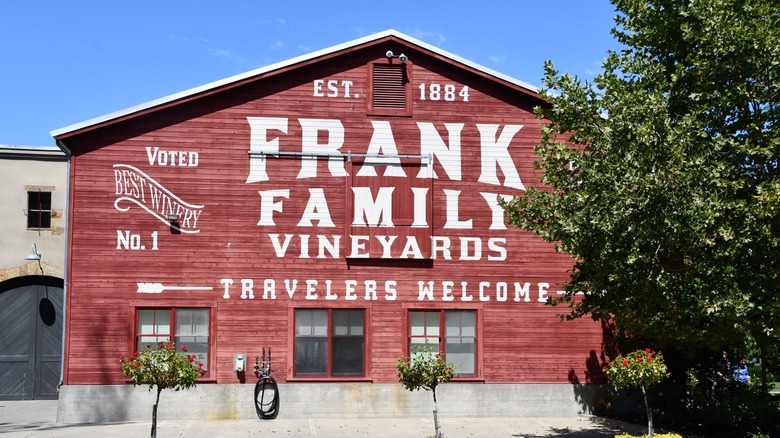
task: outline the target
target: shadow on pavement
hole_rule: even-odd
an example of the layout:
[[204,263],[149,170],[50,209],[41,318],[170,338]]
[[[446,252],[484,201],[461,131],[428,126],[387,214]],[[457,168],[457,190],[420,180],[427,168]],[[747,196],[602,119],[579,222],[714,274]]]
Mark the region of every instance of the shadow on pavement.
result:
[[74,429],[88,427],[91,429],[96,429],[102,427],[116,426],[135,423],[131,422],[97,423],[54,423],[50,421],[42,421],[38,422],[26,422],[22,423],[4,422],[0,422],[0,434],[13,432],[36,431],[42,431],[61,430]]
[[534,434],[518,434],[512,436],[524,438],[548,438],[555,437],[578,438],[614,438],[615,435],[623,432],[616,430],[583,430],[573,431],[567,428],[563,429],[552,428],[542,435]]

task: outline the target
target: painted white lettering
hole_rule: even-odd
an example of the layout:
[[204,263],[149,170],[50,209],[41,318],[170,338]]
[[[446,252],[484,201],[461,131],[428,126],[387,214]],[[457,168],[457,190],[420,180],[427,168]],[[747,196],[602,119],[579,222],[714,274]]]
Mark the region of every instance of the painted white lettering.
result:
[[265,279],[263,287],[263,299],[276,299],[276,292],[275,281],[272,279]]
[[279,243],[279,234],[268,234],[274,248],[277,257],[280,258],[284,257],[291,240],[294,235],[292,234],[285,234],[285,239],[283,243]]
[[221,283],[224,287],[224,291],[223,298],[225,299],[229,299],[230,295],[229,294],[229,287],[232,283],[233,285],[233,280],[228,278],[224,278],[220,280],[220,285]]
[[323,97],[324,95],[322,92],[322,86],[325,80],[321,79],[315,79],[313,82],[313,89],[314,87],[313,96],[316,97]]
[[344,89],[344,97],[346,98],[350,98],[350,89],[353,84],[353,81],[343,80],[342,79],[341,84]]
[[337,80],[328,80],[327,82],[327,86],[329,90],[329,92],[326,97],[338,97],[338,95]]
[[[480,260],[482,256],[482,248],[481,239],[478,237],[460,237],[461,249],[460,260]],[[470,252],[470,247],[473,248],[473,253]]]
[[350,236],[351,242],[351,248],[350,257],[355,258],[369,258],[369,253],[365,252],[366,248],[365,246],[367,241],[369,240],[369,236]]
[[283,206],[283,201],[274,202],[274,198],[282,198],[289,199],[289,189],[282,189],[280,190],[275,190],[259,191],[261,200],[260,205],[260,218],[257,224],[259,226],[276,226],[273,216],[273,212],[282,212]]
[[[338,154],[340,149],[344,143],[344,128],[340,120],[320,119],[304,119],[302,118],[298,120],[302,129],[301,148],[302,154]],[[317,165],[318,161],[317,157],[303,157],[301,161],[301,167],[297,179],[313,178],[317,176]],[[347,175],[344,165],[343,157],[328,157],[328,167],[331,175],[339,177]],[[319,143],[320,131],[326,133],[327,141],[323,143]]]
[[285,288],[287,292],[290,299],[292,299],[294,295],[297,288],[298,281],[297,279],[293,279],[291,283],[289,279],[285,279],[284,284],[285,282]]
[[467,289],[468,283],[464,281],[465,282],[461,282],[461,301],[468,302],[473,300],[473,296],[469,294],[468,295]]
[[434,289],[434,281],[429,281],[426,288],[424,281],[418,281],[418,287],[419,291],[418,296],[418,301],[422,301],[425,297],[430,301],[434,301],[433,291]]
[[[246,117],[250,127],[250,153],[255,153],[272,154],[279,151],[279,137],[274,137],[269,140],[268,131],[273,130],[280,131],[286,135],[288,127],[288,118],[251,117]],[[266,158],[264,155],[256,156],[250,156],[250,166],[249,173],[246,183],[251,183],[269,180],[266,169]]]
[[159,148],[160,147],[156,147],[152,148],[148,146],[144,148],[147,150],[147,155],[149,162],[149,166],[154,165]]
[[530,283],[526,282],[522,285],[518,282],[514,282],[515,290],[514,302],[520,302],[522,296],[524,302],[530,302]]
[[370,226],[374,227],[379,226],[380,216],[382,220],[381,226],[390,227],[394,226],[392,219],[392,194],[395,187],[379,187],[376,199],[373,198],[370,187],[352,187],[354,198],[354,217],[352,226]]
[[442,284],[442,301],[448,302],[450,301],[454,301],[454,297],[452,294],[452,287],[454,286],[454,282],[450,281],[443,281]]
[[433,259],[438,259],[440,252],[443,259],[448,260],[452,260],[451,254],[450,250],[451,242],[450,238],[445,236],[433,236],[432,241],[432,247]]
[[319,251],[317,257],[318,259],[326,258],[325,251],[327,250],[330,255],[332,259],[339,259],[340,240],[341,236],[337,235],[332,237],[333,241],[328,240],[328,237],[323,235],[318,235],[318,245]]
[[523,127],[523,125],[506,125],[497,139],[497,133],[500,125],[492,124],[477,124],[476,126],[480,133],[481,145],[481,173],[478,181],[484,183],[499,185],[496,169],[499,166],[505,177],[504,186],[518,189],[525,190],[508,149],[513,138]]
[[306,297],[305,295],[306,300],[315,300],[319,297],[318,296],[316,292],[316,285],[318,284],[317,280],[306,280]]
[[492,193],[480,192],[481,195],[485,200],[491,212],[491,224],[489,228],[491,230],[505,230],[507,229],[504,218],[504,211],[498,203],[497,199],[499,196],[507,202],[509,202],[514,198],[510,195],[497,195]]
[[485,302],[490,300],[490,297],[484,294],[485,289],[490,287],[490,283],[488,282],[480,282],[479,285],[479,300]]
[[459,198],[461,191],[457,190],[444,190],[446,202],[446,221],[443,229],[472,229],[472,220],[470,219],[463,221],[459,219]]
[[309,247],[308,243],[309,235],[299,235],[300,241],[300,245],[301,249],[299,258],[310,258],[308,251]]
[[[426,122],[416,122],[420,132],[420,152],[422,155],[433,154],[447,174],[450,180],[457,181],[461,181],[461,152],[460,133],[464,125],[461,123],[444,123],[449,135],[449,147],[445,143],[432,123]],[[424,166],[418,174],[418,178],[425,178],[429,177],[429,171]],[[431,171],[433,178],[438,178],[435,171]],[[423,166],[427,165],[427,159],[423,159]]]
[[357,285],[357,281],[353,280],[346,280],[345,283],[345,300],[352,301],[357,300],[357,296],[355,293],[356,290],[355,287]]
[[428,206],[427,200],[428,192],[428,187],[412,187],[414,206],[414,210],[412,227],[428,228],[427,216]]
[[145,203],[145,189],[147,181],[142,177],[134,172],[127,170],[118,170],[114,169],[115,179],[115,183],[116,195],[122,195],[129,196],[142,202]]
[[395,301],[397,297],[397,292],[396,285],[397,287],[397,282],[393,280],[389,280],[385,282],[385,300],[390,301]]
[[538,285],[538,297],[537,301],[540,302],[546,302],[547,300],[547,295],[549,286],[550,287],[549,283],[544,282],[540,282]]
[[488,255],[487,259],[490,261],[505,261],[507,257],[507,252],[505,247],[506,243],[506,238],[490,238],[488,241],[488,248],[492,251],[498,255]]
[[[299,281],[305,283],[302,300],[315,301],[319,300],[336,301],[340,299],[347,301],[357,301],[361,292],[364,301],[376,301],[382,299],[386,301],[395,301],[398,297],[398,282],[394,280],[383,281],[383,287],[380,292],[380,282],[372,278],[360,280],[352,279],[343,280],[343,295],[333,287],[332,279],[318,279],[312,278],[300,280],[290,278],[277,280],[265,277],[262,281],[263,287],[263,300],[277,299],[276,290],[277,282],[283,281],[285,289],[291,301],[295,298]],[[514,282],[514,300],[509,299],[511,283],[507,281],[480,281],[473,295],[470,293],[468,281],[460,281],[460,294],[455,289],[457,282],[448,279],[440,281],[418,281],[417,301],[472,302],[477,295],[480,302],[494,301],[498,303],[517,302],[531,302],[530,293],[531,283]],[[255,300],[254,285],[259,280],[240,278],[242,300]],[[538,299],[532,301],[542,303],[548,300],[550,283],[540,282],[535,284],[538,290]],[[230,299],[230,286],[235,282],[230,278],[223,278],[219,280],[223,288],[222,298]],[[358,286],[362,282],[362,290],[358,291]]]
[[181,226],[185,228],[197,228],[197,221],[200,215],[202,214],[203,210],[199,210],[183,209],[183,216],[180,222]]
[[402,251],[400,258],[409,258],[418,259],[422,259],[423,256],[416,239],[414,236],[407,236],[407,240],[405,245]]
[[241,299],[247,299],[247,295],[249,299],[254,299],[253,288],[253,284],[254,284],[252,279],[241,279],[242,290],[241,293]]
[[322,188],[309,188],[309,199],[301,219],[298,224],[299,227],[313,227],[312,221],[318,221],[318,227],[335,227],[331,217],[325,195]]
[[338,296],[332,293],[331,286],[332,286],[332,282],[331,280],[327,280],[325,281],[326,287],[326,300],[335,300],[339,297]]
[[361,167],[356,174],[356,176],[377,176],[375,168],[380,167],[384,168],[384,176],[401,177],[407,177],[401,165],[400,159],[391,155],[398,155],[397,149],[393,134],[388,121],[372,121],[373,131],[372,136],[367,151],[367,155],[386,155],[388,156],[370,157],[366,157]]
[[392,244],[397,238],[399,236],[385,236],[379,235],[375,237],[379,240],[383,250],[382,258],[392,258],[391,248]]
[[364,299],[367,301],[372,301],[377,300],[377,282],[374,280],[364,280],[365,290],[365,295]]
[[145,249],[141,243],[141,237],[139,234],[135,234],[128,230],[117,230],[117,244],[115,249],[120,250],[120,249],[129,250],[140,250]]
[[506,302],[508,297],[508,286],[506,282],[500,282],[496,283],[496,300],[500,302]]

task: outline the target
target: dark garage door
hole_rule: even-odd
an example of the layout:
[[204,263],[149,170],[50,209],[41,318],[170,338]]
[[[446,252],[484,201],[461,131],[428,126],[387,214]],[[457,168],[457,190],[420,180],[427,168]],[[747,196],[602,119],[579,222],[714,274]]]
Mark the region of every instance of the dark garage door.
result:
[[63,324],[63,280],[52,277],[38,276],[25,276],[0,283],[0,400],[57,399],[57,387],[60,377]]

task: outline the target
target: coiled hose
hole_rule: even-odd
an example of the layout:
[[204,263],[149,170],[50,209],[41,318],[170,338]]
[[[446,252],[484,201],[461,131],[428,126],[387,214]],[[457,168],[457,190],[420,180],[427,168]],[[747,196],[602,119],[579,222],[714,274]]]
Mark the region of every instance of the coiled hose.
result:
[[279,395],[278,386],[274,378],[270,376],[263,376],[256,382],[254,394],[256,410],[258,417],[265,420],[277,418],[279,410]]

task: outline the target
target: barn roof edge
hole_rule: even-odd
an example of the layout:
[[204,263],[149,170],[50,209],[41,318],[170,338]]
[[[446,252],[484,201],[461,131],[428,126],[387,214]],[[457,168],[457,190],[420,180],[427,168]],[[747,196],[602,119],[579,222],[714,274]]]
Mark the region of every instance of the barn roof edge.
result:
[[85,129],[127,116],[193,96],[277,70],[320,57],[338,52],[342,50],[362,45],[391,36],[402,40],[408,43],[450,59],[471,68],[524,89],[535,94],[539,92],[537,87],[486,67],[402,33],[393,29],[383,31],[350,41],[322,49],[262,67],[166,96],[124,109],[50,131],[50,135],[56,139],[67,134]]

